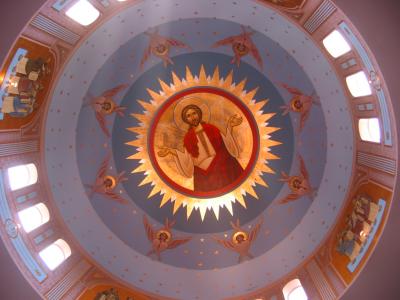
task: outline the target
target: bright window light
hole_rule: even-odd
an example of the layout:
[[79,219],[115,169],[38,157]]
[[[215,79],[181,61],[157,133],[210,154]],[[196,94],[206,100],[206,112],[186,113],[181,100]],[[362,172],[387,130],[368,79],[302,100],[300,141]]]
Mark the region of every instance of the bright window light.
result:
[[308,298],[303,288],[299,279],[293,279],[284,286],[282,290],[284,297],[285,300],[308,300]]
[[349,90],[353,97],[359,97],[371,95],[371,88],[369,83],[367,77],[363,71],[361,71],[346,77],[346,82]]
[[336,58],[350,51],[351,49],[350,45],[347,42],[343,36],[339,31],[335,30],[332,32],[327,36],[323,39],[323,44],[326,49],[329,53],[329,54],[335,58]]
[[288,300],[306,300],[308,299],[306,294],[303,288],[303,287],[300,286],[291,291],[288,296]]
[[38,178],[37,170],[36,166],[32,163],[30,164],[20,165],[8,168],[8,176],[11,190],[14,191],[22,188],[36,183]]
[[42,203],[39,203],[35,205],[18,212],[18,215],[21,222],[22,226],[27,233],[28,233],[44,224],[48,222],[50,218],[49,212],[46,206]]
[[45,263],[50,270],[54,270],[55,269],[68,258],[71,254],[71,250],[69,246],[64,240],[60,239],[59,239],[46,248],[39,252],[39,255]]
[[365,118],[363,119],[359,119],[358,125],[359,127],[359,133],[362,140],[371,142],[380,143],[381,141],[381,135],[380,130],[379,119],[377,118]]
[[100,13],[91,3],[86,0],[80,0],[77,2],[66,11],[66,15],[75,21],[84,26],[86,26],[92,23],[99,17]]

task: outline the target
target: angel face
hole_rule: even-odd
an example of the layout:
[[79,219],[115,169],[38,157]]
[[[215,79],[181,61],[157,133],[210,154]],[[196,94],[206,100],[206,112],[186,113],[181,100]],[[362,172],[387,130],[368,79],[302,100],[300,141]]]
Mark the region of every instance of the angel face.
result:
[[299,176],[294,176],[290,179],[289,183],[289,187],[293,190],[297,191],[301,189],[303,184],[303,178],[302,178]]
[[291,104],[293,110],[298,112],[302,110],[303,108],[303,104],[301,100],[300,101],[300,97],[296,96],[292,99]]
[[236,240],[238,244],[239,244],[245,241],[245,236],[242,234],[240,234],[236,236]]
[[115,179],[111,176],[105,176],[103,180],[103,185],[105,189],[110,190],[114,188],[116,184]]
[[158,237],[159,241],[164,242],[166,242],[168,239],[168,235],[166,233],[162,232],[161,232]]
[[168,50],[168,46],[164,43],[158,43],[155,47],[154,45],[153,52],[154,54],[159,56],[163,56],[163,55],[167,54]]
[[102,111],[105,113],[111,113],[113,109],[114,105],[109,101],[104,101],[101,105]]
[[234,50],[238,55],[243,56],[249,53],[249,47],[247,47],[244,43],[240,42],[237,42],[232,45],[233,50]]

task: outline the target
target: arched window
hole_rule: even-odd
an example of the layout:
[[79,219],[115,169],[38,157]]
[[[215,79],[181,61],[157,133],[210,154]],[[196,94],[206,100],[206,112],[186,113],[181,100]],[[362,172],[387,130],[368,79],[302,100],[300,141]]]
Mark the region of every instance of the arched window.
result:
[[50,215],[48,210],[45,204],[41,203],[39,203],[35,205],[18,212],[18,215],[23,228],[28,233],[44,224],[48,222],[50,218]]
[[341,56],[350,51],[351,49],[350,45],[348,43],[343,36],[338,30],[334,30],[327,36],[323,39],[323,44],[326,49],[332,57],[336,58]]
[[73,20],[84,26],[90,25],[92,23],[99,17],[100,13],[91,3],[86,0],[79,0],[66,11],[66,15]]
[[59,239],[53,243],[41,251],[40,250],[39,255],[45,263],[50,270],[54,270],[55,269],[68,258],[71,254],[71,250],[69,246],[64,240],[60,239]]
[[367,141],[371,142],[380,143],[381,141],[381,134],[380,130],[379,119],[377,118],[361,118],[363,119],[359,119],[358,126],[360,137],[363,141]]
[[293,279],[284,286],[282,290],[284,297],[285,300],[308,300],[308,298],[301,283],[299,279]]
[[22,188],[36,183],[38,179],[38,175],[36,166],[32,163],[28,164],[22,165],[20,165],[8,168],[8,176],[11,190],[17,190]]
[[350,92],[353,97],[358,97],[367,96],[372,94],[371,88],[367,77],[365,73],[363,71],[359,71],[359,72],[353,74],[346,77],[346,83]]

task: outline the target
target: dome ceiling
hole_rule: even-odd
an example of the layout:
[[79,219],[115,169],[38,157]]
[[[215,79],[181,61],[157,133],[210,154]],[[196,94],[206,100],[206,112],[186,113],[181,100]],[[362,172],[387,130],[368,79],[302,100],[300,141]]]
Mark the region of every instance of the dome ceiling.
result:
[[[97,28],[76,51],[58,80],[49,109],[46,126],[45,155],[49,179],[54,197],[66,224],[92,259],[115,277],[137,288],[167,296],[187,299],[238,296],[271,283],[293,270],[316,249],[331,227],[344,198],[351,172],[353,132],[345,97],[335,73],[317,46],[294,24],[268,7],[248,1],[233,1],[228,8],[222,2],[185,0],[181,1],[144,1],[129,7]],[[204,130],[209,143],[200,150],[192,150],[193,138],[201,139],[201,135],[185,127],[182,111],[187,104],[196,104],[201,110]],[[217,166],[213,175],[199,170],[196,151],[215,151],[215,156],[208,166]],[[177,243],[162,252],[159,261],[156,253],[150,253],[155,244],[147,238],[149,234]],[[194,162],[195,172],[185,177],[185,168],[179,155],[186,150]],[[250,243],[250,250],[239,254],[234,251],[240,242],[231,239],[238,231]],[[176,222],[172,228],[162,228],[167,219]],[[95,190],[92,185],[107,183],[107,189]],[[296,184],[301,186],[296,195]]]

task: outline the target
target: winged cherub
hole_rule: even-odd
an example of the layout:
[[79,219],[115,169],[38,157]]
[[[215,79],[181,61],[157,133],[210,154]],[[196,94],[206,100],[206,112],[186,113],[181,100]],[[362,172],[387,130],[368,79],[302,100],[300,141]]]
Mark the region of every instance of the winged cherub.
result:
[[279,180],[287,183],[291,191],[288,195],[279,201],[279,204],[283,204],[294,201],[304,196],[309,196],[312,201],[315,196],[315,191],[312,187],[309,179],[309,175],[304,162],[303,158],[298,154],[298,159],[300,163],[300,174],[293,176],[288,176],[285,172],[281,171],[282,178]]
[[240,223],[239,218],[236,222],[236,224],[232,222],[230,223],[235,232],[231,235],[231,240],[219,239],[216,237],[213,239],[224,247],[239,254],[238,262],[240,263],[248,259],[252,259],[254,257],[249,251],[252,244],[257,237],[263,222],[263,218],[260,218],[258,222],[250,232],[247,232],[240,227]]
[[86,106],[90,105],[95,112],[95,116],[102,130],[107,137],[110,137],[110,133],[107,127],[107,123],[106,116],[116,112],[120,116],[124,116],[124,111],[126,107],[116,105],[115,100],[114,102],[113,97],[129,86],[126,84],[122,84],[115,87],[104,92],[98,97],[89,96],[89,100],[83,105]]
[[282,115],[286,115],[290,112],[300,113],[300,121],[298,131],[300,133],[304,127],[306,121],[307,121],[311,109],[313,104],[320,105],[320,102],[316,99],[316,95],[314,93],[311,95],[306,95],[296,88],[287,86],[289,85],[282,83],[280,85],[293,95],[289,103],[285,105],[280,107],[283,111]]
[[181,245],[186,243],[191,240],[191,237],[179,238],[173,238],[172,234],[171,229],[175,223],[175,221],[170,222],[166,219],[164,227],[156,231],[150,224],[146,216],[144,214],[143,221],[144,227],[149,241],[152,245],[152,249],[147,253],[147,257],[148,256],[156,255],[158,261],[161,261],[161,253],[167,250],[173,249]]
[[140,63],[140,68],[142,69],[145,62],[149,59],[152,54],[160,58],[163,62],[165,67],[169,64],[174,64],[169,55],[171,47],[174,47],[190,49],[190,47],[181,41],[174,39],[170,37],[163,36],[158,33],[158,27],[152,32],[148,31],[144,33],[149,37],[149,44],[144,53]]
[[231,45],[234,55],[233,59],[232,59],[231,63],[235,63],[239,66],[242,57],[249,54],[255,59],[260,69],[263,69],[263,61],[259,52],[256,46],[250,37],[256,32],[252,31],[246,31],[246,28],[243,26],[241,26],[242,30],[242,33],[238,35],[228,37],[224,39],[217,41],[212,47],[217,47],[222,46]]
[[128,178],[124,176],[125,172],[122,172],[115,176],[108,174],[107,171],[110,159],[110,154],[108,154],[102,163],[97,173],[95,182],[91,185],[89,184],[85,184],[86,188],[90,189],[88,196],[91,198],[95,192],[96,193],[103,195],[110,199],[118,202],[122,204],[126,204],[129,202],[114,191],[118,184],[121,182],[128,180]]

